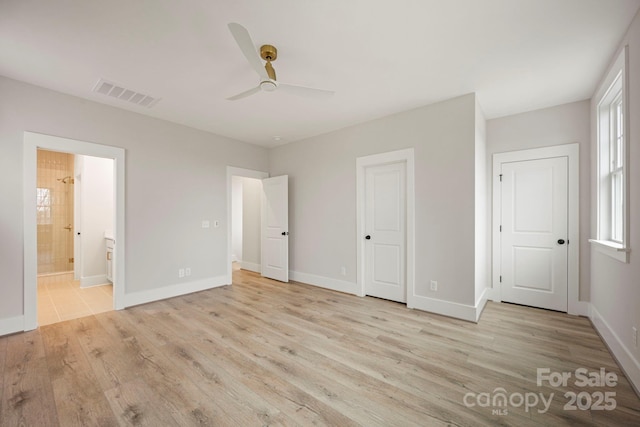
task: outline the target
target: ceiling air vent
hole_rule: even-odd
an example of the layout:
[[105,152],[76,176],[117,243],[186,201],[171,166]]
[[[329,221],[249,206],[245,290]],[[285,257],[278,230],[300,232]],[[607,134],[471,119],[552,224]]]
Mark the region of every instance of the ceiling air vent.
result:
[[153,107],[160,99],[152,96],[141,93],[125,88],[120,85],[101,79],[100,79],[93,88],[93,92],[99,93],[105,95],[121,100],[130,102],[137,105],[149,108]]

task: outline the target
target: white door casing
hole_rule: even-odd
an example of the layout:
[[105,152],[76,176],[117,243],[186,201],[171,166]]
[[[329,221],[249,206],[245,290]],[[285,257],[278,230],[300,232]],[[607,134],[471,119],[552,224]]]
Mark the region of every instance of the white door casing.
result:
[[367,167],[365,173],[365,294],[400,302],[407,302],[406,287],[406,162],[399,162],[385,165]]
[[568,242],[567,232],[568,194],[567,157],[552,158],[503,163],[501,171],[502,179],[502,207],[501,256],[502,272],[501,292],[503,301],[566,312],[567,308],[567,279]]
[[114,255],[114,260],[116,267],[113,288],[113,306],[115,310],[125,309],[125,247],[125,150],[121,148],[30,132],[24,132],[23,160],[24,164],[23,188],[24,196],[24,210],[23,214],[24,240],[24,331],[37,329],[37,273],[36,200],[34,196],[36,187],[37,165],[37,148],[49,150],[97,157],[110,158],[114,160],[114,236],[117,244]]
[[289,241],[288,234],[288,175],[262,179],[263,186],[262,209],[262,231],[261,260],[262,276],[288,283],[289,270],[288,261],[288,246]]

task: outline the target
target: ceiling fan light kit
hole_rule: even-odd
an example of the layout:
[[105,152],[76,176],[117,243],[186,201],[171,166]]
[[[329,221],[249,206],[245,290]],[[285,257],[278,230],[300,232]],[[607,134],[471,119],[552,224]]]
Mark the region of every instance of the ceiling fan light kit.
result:
[[273,81],[262,81],[259,86],[262,91],[268,92],[272,92],[276,90],[277,86],[277,84]]
[[[271,45],[262,45],[258,53],[252,40],[246,28],[239,24],[231,22],[228,26],[232,35],[249,63],[254,70],[260,76],[260,82],[258,86],[226,99],[233,101],[247,97],[261,91],[268,92],[272,92],[279,88],[290,93],[302,96],[319,98],[332,96],[335,92],[320,89],[288,84],[281,84],[277,82],[275,69],[273,67],[272,62],[276,60],[278,52],[276,47]],[[262,60],[267,61],[263,66]]]

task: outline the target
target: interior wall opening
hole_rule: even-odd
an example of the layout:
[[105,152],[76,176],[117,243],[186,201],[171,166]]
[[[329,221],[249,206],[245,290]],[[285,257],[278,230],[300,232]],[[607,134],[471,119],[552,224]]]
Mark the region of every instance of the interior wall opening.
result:
[[232,210],[231,225],[231,257],[233,270],[243,269],[259,273],[261,272],[261,205],[262,183],[260,179],[233,175],[232,180],[232,199],[231,206]]
[[114,188],[113,159],[101,158],[41,149],[37,149],[36,208],[38,325],[45,325],[113,310],[113,257],[113,252]]

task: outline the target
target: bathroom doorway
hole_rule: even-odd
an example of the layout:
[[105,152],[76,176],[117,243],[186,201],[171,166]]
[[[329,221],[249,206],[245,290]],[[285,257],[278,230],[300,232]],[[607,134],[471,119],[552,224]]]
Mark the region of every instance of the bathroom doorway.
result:
[[112,278],[109,274],[109,239],[113,239],[114,200],[113,159],[109,159],[38,149],[37,156],[36,218],[37,226],[37,269],[38,323],[41,326],[113,310],[113,293]]

